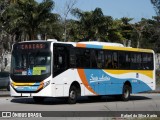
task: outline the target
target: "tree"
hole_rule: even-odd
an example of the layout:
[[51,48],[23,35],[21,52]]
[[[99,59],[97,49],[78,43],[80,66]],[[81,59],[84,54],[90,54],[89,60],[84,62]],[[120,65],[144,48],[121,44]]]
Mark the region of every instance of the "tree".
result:
[[[135,36],[135,40],[133,40],[133,41],[135,45],[134,47],[140,48],[141,46],[142,48],[142,42],[144,44],[142,41],[144,37],[143,34],[148,24],[146,19],[142,19],[140,22],[136,23],[131,27],[133,27],[133,31]],[[133,34],[132,35],[133,37]]]
[[149,26],[148,30],[149,32],[150,37],[149,35],[148,39],[149,37],[149,44],[150,42],[153,50],[154,48],[155,52],[160,52],[160,16],[156,16],[152,18],[154,19],[152,20],[148,20]]
[[122,35],[124,39],[123,38],[123,43],[126,47],[127,45],[127,44],[131,39],[131,37],[133,29],[131,24],[130,23],[131,20],[132,22],[133,18],[131,18],[123,17],[124,18],[121,18],[122,23],[120,26],[121,31],[120,29]]
[[[58,40],[62,40],[63,35],[62,37],[63,31],[63,26],[61,22],[59,21],[61,20],[55,19],[55,16],[54,18],[50,19],[48,19],[40,24],[38,28],[38,34],[42,37],[40,38],[45,40],[49,38],[54,38]],[[58,17],[56,17],[56,18],[60,18],[60,15],[56,14],[53,15]]]
[[4,60],[3,62],[5,56],[8,52],[9,50],[10,52],[9,44],[8,46],[9,41],[9,37],[7,36],[9,36],[4,29],[6,22],[3,16],[3,14],[6,10],[9,4],[8,0],[1,0],[0,3],[0,71],[3,71],[5,69],[6,65],[4,64]]
[[69,2],[66,2],[64,11],[63,15],[62,19],[63,17],[64,23],[64,41],[68,40],[67,39],[67,19],[68,15],[71,11],[72,10],[74,5],[76,4],[77,0],[69,0]]
[[108,41],[113,42],[123,43],[123,42],[126,38],[125,39],[123,35],[122,34],[122,28],[121,30],[122,23],[121,19],[117,19],[113,20],[113,22],[110,29],[109,28],[108,37],[107,35],[108,39],[107,37]]
[[6,20],[4,19],[3,14],[6,10],[9,5],[9,4],[8,0],[1,0],[0,3],[0,55],[4,52],[6,51],[4,50],[8,50],[8,41],[6,40],[8,40],[7,36],[8,36],[6,33],[5,29],[4,29],[6,24]]
[[73,15],[79,19],[77,22],[79,25],[81,32],[81,36],[82,36],[84,37],[80,40],[91,40],[106,41],[108,30],[110,26],[112,23],[112,17],[110,16],[105,16],[100,8],[97,8],[93,11],[87,12],[89,11],[84,12],[77,8],[72,10],[72,15]]
[[[159,16],[160,16],[160,0],[151,0],[151,2],[154,6],[157,15],[157,17],[153,17],[155,21],[156,20],[156,25],[154,30],[156,29],[155,34],[154,34],[156,37],[153,38],[155,42],[155,48],[157,49],[155,50],[156,52],[160,52],[159,47],[160,47],[159,41],[160,42],[159,38],[160,39],[160,35],[159,34],[160,34],[159,27],[160,27],[160,19]],[[157,39],[156,41],[155,39]],[[155,34],[156,34],[156,35]]]
[[58,16],[52,13],[51,12],[54,7],[54,2],[51,0],[43,0],[43,2],[41,3],[37,3],[36,1],[32,0],[18,0],[16,4],[11,5],[6,12],[6,19],[7,17],[9,21],[13,21],[9,23],[8,24],[8,28],[13,28],[10,30],[13,30],[17,32],[18,35],[19,33],[18,39],[20,36],[20,34],[26,33],[28,37],[28,39],[32,40],[36,38],[39,33],[40,29],[41,29],[42,23],[56,22],[54,21],[58,20]]
[[160,0],[151,0],[152,5],[153,4],[157,15],[160,16]]

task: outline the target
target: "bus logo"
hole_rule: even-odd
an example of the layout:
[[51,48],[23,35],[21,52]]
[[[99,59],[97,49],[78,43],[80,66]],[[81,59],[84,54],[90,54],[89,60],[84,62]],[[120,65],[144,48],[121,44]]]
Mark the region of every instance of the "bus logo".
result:
[[108,76],[101,75],[103,76],[100,77],[96,76],[95,77],[92,73],[90,77],[92,78],[90,78],[90,82],[95,82],[106,81],[110,81],[110,77]]

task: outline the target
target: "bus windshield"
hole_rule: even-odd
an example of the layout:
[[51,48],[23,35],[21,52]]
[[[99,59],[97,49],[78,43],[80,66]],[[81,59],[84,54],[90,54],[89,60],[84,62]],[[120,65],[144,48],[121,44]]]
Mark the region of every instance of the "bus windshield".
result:
[[51,54],[52,53],[48,52],[44,51],[46,52],[34,51],[35,52],[23,51],[24,52],[16,51],[17,50],[13,51],[12,56],[12,63],[11,74],[13,74],[17,76],[22,76],[26,75],[28,76],[43,75],[47,74],[51,72],[50,63],[51,65]]

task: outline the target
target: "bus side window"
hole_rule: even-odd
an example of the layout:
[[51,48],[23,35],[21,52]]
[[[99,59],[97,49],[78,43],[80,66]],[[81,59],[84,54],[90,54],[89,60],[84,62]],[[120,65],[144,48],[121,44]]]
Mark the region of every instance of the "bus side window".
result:
[[71,68],[75,68],[77,63],[76,64],[76,59],[75,50],[76,49],[72,48],[71,47],[70,52],[69,65]]
[[76,60],[76,66],[79,68],[90,68],[90,50],[85,48],[79,48],[75,49],[76,54],[75,52]]
[[97,62],[97,67],[101,69],[104,68],[104,51],[98,51]]
[[118,56],[116,51],[106,51],[105,56],[105,61],[106,61],[105,66],[106,70],[107,68],[112,69],[118,69]]
[[112,56],[113,54],[112,59],[112,67],[115,69],[119,68],[118,67],[118,57],[117,52],[113,52]]
[[108,68],[112,68],[111,58],[108,58],[106,61],[105,67]]
[[105,54],[105,68],[107,69],[110,68],[108,69],[113,68],[112,63],[112,52],[110,51],[106,51]]
[[153,70],[154,69],[153,64],[153,55],[149,53],[142,53],[142,63],[143,69],[148,70]]
[[119,64],[119,68],[122,69],[130,69],[131,59],[130,54],[127,52],[119,52],[118,60]]
[[91,50],[91,67],[93,68],[97,68],[97,61],[98,63],[97,58],[97,51],[95,50]]

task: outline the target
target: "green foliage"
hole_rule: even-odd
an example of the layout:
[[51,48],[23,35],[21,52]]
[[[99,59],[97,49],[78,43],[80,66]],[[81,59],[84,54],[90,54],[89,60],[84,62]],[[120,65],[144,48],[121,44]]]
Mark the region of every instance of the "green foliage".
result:
[[[0,25],[0,33],[2,37],[3,41],[10,41],[10,43],[15,42],[27,40],[37,39],[37,36],[40,35],[41,39],[54,38],[59,40],[64,40],[64,27],[66,32],[66,37],[68,41],[86,41],[93,40],[109,42],[118,42],[123,44],[128,45],[128,41],[131,41],[131,47],[149,48],[153,49],[157,52],[160,52],[160,17],[158,16],[153,17],[153,19],[146,19],[142,18],[142,20],[136,23],[130,23],[135,18],[130,18],[124,17],[120,19],[113,19],[112,16],[108,16],[104,15],[101,8],[97,8],[91,11],[83,11],[77,8],[71,10],[71,14],[77,18],[76,20],[65,20],[65,23],[59,14],[51,13],[55,5],[52,0],[43,0],[40,4],[34,0],[1,0],[0,3],[1,10]],[[9,49],[7,42],[3,42],[4,49]]]
[[71,15],[73,15],[79,19],[77,22],[77,24],[79,28],[78,27],[77,31],[78,29],[84,32],[78,32],[78,33],[82,34],[78,36],[80,36],[79,41],[83,40],[84,41],[93,40],[106,41],[107,36],[109,28],[112,23],[112,21],[113,21],[111,16],[105,16],[102,11],[101,8],[97,8],[93,11],[87,12],[89,11],[82,11],[77,8],[75,9],[73,9],[71,13],[73,14]]
[[4,18],[6,22],[5,29],[8,33],[12,34],[16,34],[17,40],[18,38],[20,42],[21,40],[21,35],[24,34],[29,37],[27,38],[31,40],[34,39],[36,39],[38,33],[39,35],[43,30],[44,26],[45,28],[45,30],[51,30],[47,28],[49,27],[50,29],[50,25],[55,22],[58,21],[58,15],[51,13],[51,12],[54,7],[54,2],[51,0],[45,0],[41,3],[39,3],[34,0],[18,0],[16,3],[12,4],[9,5],[3,14],[3,18]]
[[160,16],[160,0],[151,0],[151,2],[154,6],[154,10],[155,9],[158,16]]

